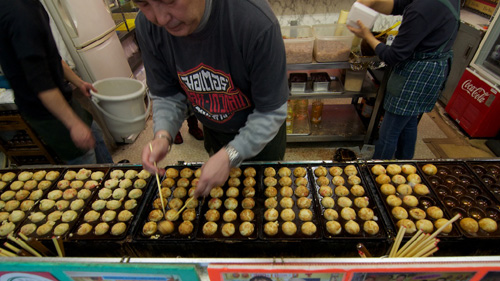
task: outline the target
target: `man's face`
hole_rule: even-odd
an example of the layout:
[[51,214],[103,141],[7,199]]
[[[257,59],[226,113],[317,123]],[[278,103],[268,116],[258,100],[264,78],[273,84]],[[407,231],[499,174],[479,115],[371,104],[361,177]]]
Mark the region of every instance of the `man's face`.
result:
[[194,32],[198,26],[204,13],[205,7],[205,0],[134,0],[135,3],[145,16],[150,21],[156,25],[165,28],[172,36],[186,36]]

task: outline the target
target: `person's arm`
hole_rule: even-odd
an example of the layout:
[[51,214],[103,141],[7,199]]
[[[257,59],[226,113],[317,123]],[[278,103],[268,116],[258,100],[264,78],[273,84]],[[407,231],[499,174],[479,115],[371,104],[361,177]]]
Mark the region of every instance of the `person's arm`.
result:
[[392,13],[394,6],[394,0],[358,0],[356,1],[379,12],[380,13],[384,14],[389,15]]
[[97,92],[97,91],[93,86],[93,85],[81,79],[67,64],[64,60],[61,60],[62,65],[63,67],[64,75],[65,79],[71,83],[81,91],[81,93],[88,97],[90,97],[90,90]]

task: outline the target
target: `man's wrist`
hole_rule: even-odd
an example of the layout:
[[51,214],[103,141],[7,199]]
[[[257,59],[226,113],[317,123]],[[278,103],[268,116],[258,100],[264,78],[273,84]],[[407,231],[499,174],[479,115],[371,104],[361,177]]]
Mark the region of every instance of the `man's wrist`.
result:
[[168,143],[169,146],[168,151],[172,150],[171,149],[171,148],[173,141],[172,137],[169,134],[165,133],[159,133],[155,135],[154,139],[166,139]]
[[228,154],[230,165],[230,167],[237,167],[241,164],[243,160],[240,154],[234,147],[230,145],[227,145],[223,148],[225,149],[227,154]]

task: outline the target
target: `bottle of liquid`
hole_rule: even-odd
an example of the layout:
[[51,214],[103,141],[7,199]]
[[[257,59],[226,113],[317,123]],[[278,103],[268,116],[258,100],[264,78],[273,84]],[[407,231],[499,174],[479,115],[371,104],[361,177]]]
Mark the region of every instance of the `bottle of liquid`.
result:
[[361,111],[361,115],[366,118],[370,118],[373,111],[373,109],[375,102],[375,98],[368,98],[364,104]]
[[314,124],[318,124],[321,123],[323,107],[323,103],[320,99],[316,99],[312,104],[311,122]]

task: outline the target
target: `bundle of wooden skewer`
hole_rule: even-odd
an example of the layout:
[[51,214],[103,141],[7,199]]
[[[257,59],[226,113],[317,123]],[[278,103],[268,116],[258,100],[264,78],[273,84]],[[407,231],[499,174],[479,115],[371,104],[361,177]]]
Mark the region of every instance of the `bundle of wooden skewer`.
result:
[[[10,257],[25,256],[46,257],[53,256],[64,257],[65,255],[62,239],[59,237],[53,237],[52,240],[56,249],[57,255],[52,251],[36,239],[28,237],[21,233],[16,237],[10,233],[7,237],[9,241],[13,242],[13,244],[6,242],[2,245],[8,249],[0,248],[0,257]],[[15,244],[16,246],[12,245]]]

